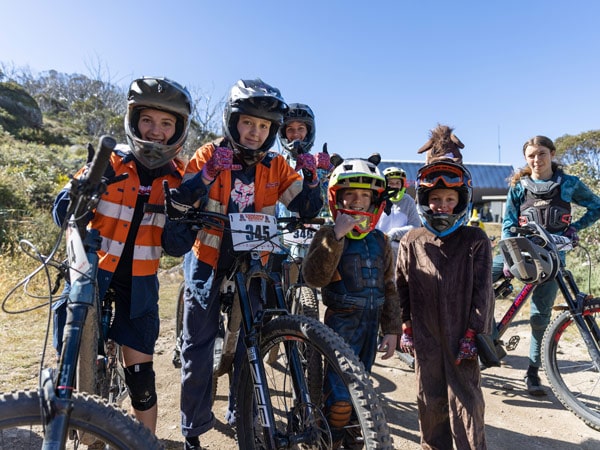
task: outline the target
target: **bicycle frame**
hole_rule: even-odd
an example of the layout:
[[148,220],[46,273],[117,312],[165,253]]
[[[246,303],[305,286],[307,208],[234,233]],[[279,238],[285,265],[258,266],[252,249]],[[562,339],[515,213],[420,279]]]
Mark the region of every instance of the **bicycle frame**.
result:
[[97,251],[100,247],[101,239],[97,230],[84,231],[86,223],[83,219],[89,210],[89,206],[98,198],[104,188],[101,178],[108,165],[108,159],[117,142],[105,135],[100,141],[100,148],[91,164],[89,172],[80,186],[88,192],[78,192],[78,198],[72,201],[67,232],[67,249],[69,256],[69,265],[71,273],[71,286],[67,307],[67,316],[60,359],[56,371],[47,368],[42,372],[40,382],[40,393],[43,397],[41,408],[46,424],[42,448],[46,450],[64,448],[67,437],[69,420],[73,405],[71,399],[75,386],[76,368],[85,324],[89,308],[98,306],[96,302],[96,285],[98,261]]

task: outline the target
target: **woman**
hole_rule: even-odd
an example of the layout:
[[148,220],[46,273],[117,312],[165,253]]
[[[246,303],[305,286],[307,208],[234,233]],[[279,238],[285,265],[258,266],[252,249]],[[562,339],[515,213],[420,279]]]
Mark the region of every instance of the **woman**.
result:
[[[600,198],[596,195],[576,176],[565,174],[562,168],[553,160],[556,150],[552,140],[544,136],[535,136],[523,144],[523,152],[527,165],[513,176],[507,198],[506,211],[502,227],[502,238],[514,236],[510,231],[511,227],[533,221],[542,226],[551,233],[564,235],[572,239],[575,245],[578,240],[577,232],[590,226],[600,218]],[[525,378],[528,392],[532,395],[543,396],[547,393],[540,380],[538,373],[541,362],[541,345],[543,336],[551,317],[552,308],[558,289],[557,283],[553,280],[537,286],[532,295],[530,312],[531,340],[530,344],[529,365]],[[571,219],[571,203],[586,208],[586,212],[576,222]],[[512,276],[505,267],[504,271],[506,276]]]

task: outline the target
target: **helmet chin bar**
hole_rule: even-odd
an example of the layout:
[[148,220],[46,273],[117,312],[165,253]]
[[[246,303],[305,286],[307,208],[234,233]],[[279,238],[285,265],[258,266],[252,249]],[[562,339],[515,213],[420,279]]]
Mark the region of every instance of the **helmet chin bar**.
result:
[[377,222],[377,215],[366,211],[358,211],[346,209],[338,209],[338,213],[346,214],[362,221],[355,225],[353,229],[354,230],[361,234],[370,232],[374,229]]

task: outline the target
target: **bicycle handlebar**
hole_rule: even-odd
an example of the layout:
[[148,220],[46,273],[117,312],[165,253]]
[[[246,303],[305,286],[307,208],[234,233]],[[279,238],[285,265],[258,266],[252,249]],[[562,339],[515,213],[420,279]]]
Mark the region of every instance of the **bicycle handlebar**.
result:
[[116,141],[112,136],[104,135],[99,138],[99,151],[94,156],[88,171],[87,176],[83,177],[86,182],[91,185],[96,186],[100,184],[103,176],[108,166],[109,162],[110,156],[116,145]]

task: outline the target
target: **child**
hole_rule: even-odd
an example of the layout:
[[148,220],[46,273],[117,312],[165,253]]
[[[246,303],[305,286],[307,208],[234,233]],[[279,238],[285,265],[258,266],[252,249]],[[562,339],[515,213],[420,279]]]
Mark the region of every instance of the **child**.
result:
[[398,249],[398,244],[402,236],[411,229],[422,226],[416,207],[414,199],[405,192],[407,179],[406,173],[402,168],[396,167],[388,167],[383,171],[387,184],[387,188],[397,190],[395,194],[390,198],[390,204],[387,211],[383,214],[377,224],[377,228],[385,233],[389,236],[394,253],[394,263],[395,265]]
[[[94,213],[90,226],[100,231],[102,246],[98,253],[99,258],[98,281],[99,298],[103,298],[109,289],[116,292],[115,313],[108,337],[119,343],[122,349],[125,378],[135,417],[154,433],[157,419],[157,398],[153,365],[153,355],[159,332],[158,295],[158,271],[165,215],[163,209],[164,199],[163,180],[176,187],[181,181],[185,163],[177,157],[188,134],[192,104],[191,96],[183,86],[166,78],[144,77],[133,81],[128,92],[125,125],[128,146],[118,146],[112,154],[105,177],[110,179],[116,176],[129,175],[123,181],[108,185]],[[63,223],[69,202],[69,184],[57,196],[53,210],[54,221],[59,225]],[[55,347],[61,351],[63,329],[66,318],[66,304],[55,304]],[[80,177],[86,169],[82,168],[75,176]]]
[[[329,206],[335,222],[334,226],[323,226],[315,235],[304,261],[303,274],[307,283],[315,287],[320,287],[323,301],[326,306],[325,323],[343,337],[351,346],[369,373],[373,365],[378,347],[377,342],[380,324],[384,334],[380,347],[384,359],[390,358],[396,349],[397,337],[401,332],[400,307],[394,285],[394,270],[391,246],[386,234],[374,228],[385,206],[381,199],[386,187],[385,179],[372,161],[359,159],[351,159],[343,162],[332,171],[328,188]],[[355,443],[352,432],[345,433],[344,428],[352,419],[348,390],[337,376],[328,372],[325,386],[327,418],[332,429],[334,449],[344,444],[347,448]]]
[[[280,201],[291,211],[296,212],[302,217],[315,217],[322,206],[314,156],[310,154],[299,155],[297,170],[305,170],[304,179],[290,167],[282,156],[270,151],[288,108],[279,90],[258,79],[240,80],[231,88],[223,114],[223,132],[225,137],[199,148],[189,163],[181,187],[171,191],[176,211],[170,211],[169,216],[177,216],[178,212],[200,205],[207,210],[223,213],[256,212],[274,215],[276,202]],[[166,252],[174,256],[186,254],[184,260],[184,276],[185,280],[182,361],[182,381],[181,402],[182,432],[186,439],[185,450],[201,449],[199,436],[212,428],[214,421],[212,406],[213,347],[218,331],[220,310],[219,293],[222,282],[234,261],[231,234],[209,229],[196,231],[187,225],[168,220],[165,229],[164,247]],[[234,419],[235,399],[230,396],[230,408],[226,418],[231,424]],[[233,390],[239,373],[234,367]]]
[[491,279],[491,244],[485,232],[479,228],[467,226],[470,215],[472,190],[470,173],[462,166],[449,160],[426,165],[418,171],[416,183],[417,207],[424,227],[411,230],[400,241],[397,269],[397,287],[402,307],[403,332],[400,344],[403,351],[414,352],[417,383],[417,396],[422,448],[453,449],[453,444],[460,449],[485,450],[484,404],[475,339],[476,334],[489,332],[493,310],[493,295]]

